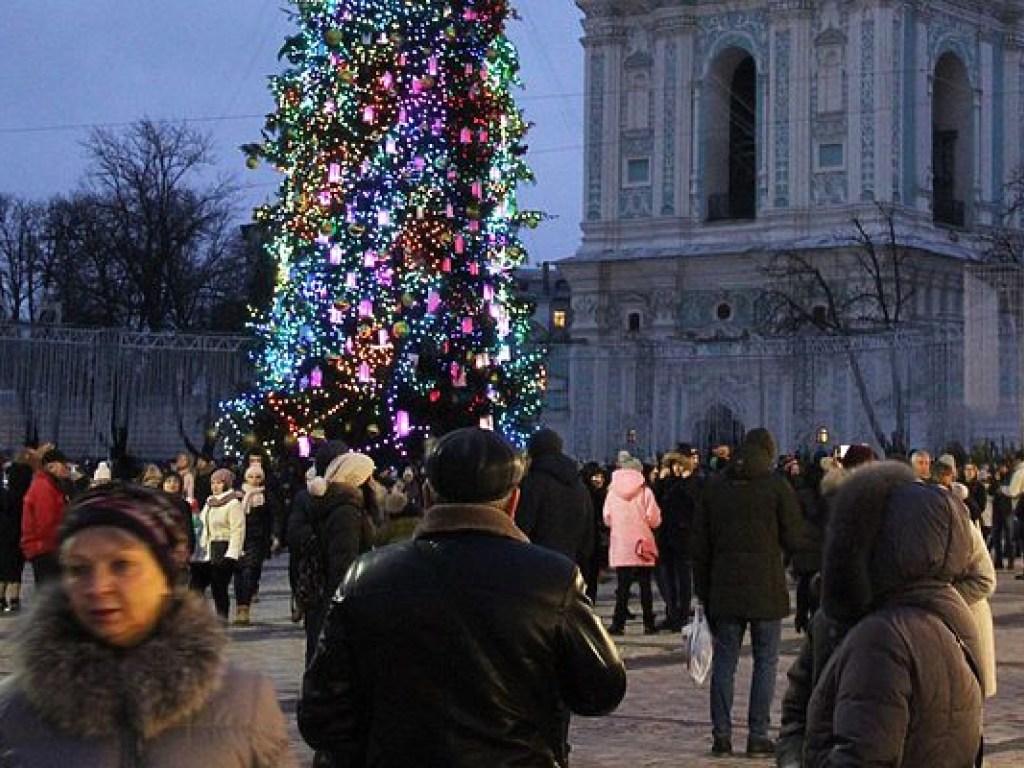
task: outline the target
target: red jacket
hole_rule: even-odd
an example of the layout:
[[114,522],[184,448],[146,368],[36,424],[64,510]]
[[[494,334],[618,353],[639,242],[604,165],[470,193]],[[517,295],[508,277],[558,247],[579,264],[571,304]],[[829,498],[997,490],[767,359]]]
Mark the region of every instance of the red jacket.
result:
[[56,479],[42,470],[37,470],[23,500],[21,548],[26,559],[30,560],[46,553],[55,553],[57,549],[57,531],[63,516],[66,498]]

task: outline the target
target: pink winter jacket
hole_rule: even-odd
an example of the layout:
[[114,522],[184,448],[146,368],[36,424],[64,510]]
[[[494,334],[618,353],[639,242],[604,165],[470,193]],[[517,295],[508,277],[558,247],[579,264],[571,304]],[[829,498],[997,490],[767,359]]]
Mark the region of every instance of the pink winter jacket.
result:
[[636,542],[643,537],[653,538],[652,530],[661,524],[661,513],[651,490],[646,484],[642,472],[632,469],[618,469],[613,472],[603,511],[604,523],[610,527],[609,564],[612,568],[633,566],[652,567],[653,563],[641,559],[636,553]]

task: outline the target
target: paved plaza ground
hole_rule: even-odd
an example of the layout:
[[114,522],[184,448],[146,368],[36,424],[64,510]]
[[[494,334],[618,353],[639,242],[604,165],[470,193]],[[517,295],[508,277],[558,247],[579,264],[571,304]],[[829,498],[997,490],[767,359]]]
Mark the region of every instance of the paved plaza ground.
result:
[[[642,635],[639,619],[627,625],[625,636],[617,638],[629,672],[629,687],[625,700],[614,714],[601,718],[574,718],[571,735],[573,768],[678,768],[682,766],[749,766],[755,763],[772,764],[767,760],[754,761],[741,756],[729,759],[714,759],[709,756],[710,732],[707,688],[694,686],[683,669],[677,634]],[[312,756],[299,737],[293,721],[303,658],[303,635],[301,627],[290,622],[284,557],[268,562],[260,603],[254,606],[255,625],[248,628],[231,628],[231,656],[242,665],[262,671],[273,678],[292,731],[294,748],[302,766],[309,766]],[[987,765],[997,768],[1024,765],[1024,581],[1015,581],[1008,572],[999,572],[999,589],[993,600],[999,667],[999,693],[986,706]],[[738,726],[733,743],[742,750],[746,735],[743,729],[750,674],[749,648],[745,648],[737,679],[734,719]],[[792,619],[785,621],[776,702],[781,698],[786,671],[797,651],[800,638],[791,630]],[[0,614],[0,673],[7,673],[7,642],[14,619],[10,614]],[[610,616],[613,584],[609,581],[602,584],[597,608],[607,621]],[[26,588],[26,602],[31,600],[31,585]],[[776,706],[772,725],[778,722]]]

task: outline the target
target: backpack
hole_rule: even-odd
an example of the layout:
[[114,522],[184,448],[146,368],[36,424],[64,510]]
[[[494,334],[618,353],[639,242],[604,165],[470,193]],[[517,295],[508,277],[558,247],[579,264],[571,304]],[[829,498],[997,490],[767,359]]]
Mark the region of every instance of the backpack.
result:
[[296,554],[297,558],[297,565],[294,571],[292,591],[296,605],[306,611],[322,599],[327,580],[327,572],[325,559],[317,532],[313,530],[301,543]]

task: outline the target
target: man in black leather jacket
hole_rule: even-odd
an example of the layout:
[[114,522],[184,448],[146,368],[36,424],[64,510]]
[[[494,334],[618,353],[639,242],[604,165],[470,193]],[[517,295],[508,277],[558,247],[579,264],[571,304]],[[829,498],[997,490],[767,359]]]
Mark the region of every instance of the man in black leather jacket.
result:
[[361,556],[351,568],[332,606],[314,657],[304,677],[298,717],[301,734],[312,747],[331,756],[336,766],[443,767],[506,765],[568,766],[568,747],[565,737],[568,714],[603,715],[617,707],[626,690],[625,670],[614,644],[588,602],[579,570],[564,556],[531,544],[511,520],[518,500],[519,458],[494,432],[467,427],[443,436],[427,461],[426,514],[412,541],[385,547]]

